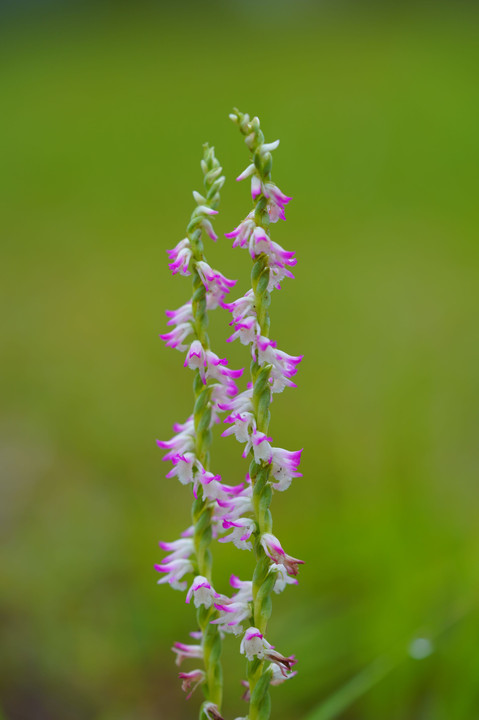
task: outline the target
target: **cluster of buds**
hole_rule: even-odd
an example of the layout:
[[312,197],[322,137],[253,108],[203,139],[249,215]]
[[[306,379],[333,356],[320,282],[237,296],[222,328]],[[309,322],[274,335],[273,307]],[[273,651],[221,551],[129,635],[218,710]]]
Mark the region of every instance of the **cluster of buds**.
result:
[[[289,584],[297,584],[298,566],[303,562],[287,554],[273,532],[270,505],[273,490],[284,492],[298,476],[302,450],[291,451],[274,446],[268,430],[273,395],[295,385],[293,380],[303,356],[288,355],[269,336],[270,293],[286,278],[294,278],[291,269],[297,262],[293,252],[284,249],[270,238],[270,225],[285,219],[285,209],[290,200],[271,180],[272,154],[280,142],[265,143],[258,119],[235,111],[230,117],[240,127],[253,160],[237,179],[251,178],[251,194],[255,207],[228,237],[233,239],[233,247],[247,248],[253,262],[251,289],[234,302],[225,301],[235,283],[210,266],[205,259],[202,238],[203,232],[216,241],[211,219],[216,213],[224,177],[212,150],[206,146],[202,163],[206,194],[193,193],[197,204],[187,228],[187,235],[169,253],[171,273],[194,277],[192,299],[176,310],[166,312],[171,330],[161,336],[168,346],[185,353],[184,366],[194,370],[194,413],[182,424],[175,424],[173,438],[158,442],[172,466],[167,475],[193,490],[192,525],[176,540],[159,544],[168,554],[155,568],[163,575],[158,582],[186,593],[186,602],[197,609],[198,629],[191,633],[197,644],[174,643],[177,665],[190,658],[203,666],[178,674],[188,698],[196,688],[203,685],[206,698],[200,709],[200,720],[221,720],[222,678],[220,661],[221,643],[227,633],[241,637],[240,652],[248,659],[248,676],[244,698],[249,704],[248,717],[235,720],[267,720],[269,713],[268,685],[277,685],[294,676],[295,656],[283,656],[266,640],[265,633],[271,610],[271,593],[281,593]],[[244,370],[233,370],[211,350],[206,332],[208,311],[221,307],[231,313],[233,333],[228,341],[238,341],[249,348],[251,359],[251,380],[240,393],[236,384]],[[231,576],[232,597],[216,591],[212,579],[211,540],[233,543],[238,549],[256,552],[256,568],[251,581]],[[243,446],[242,456],[251,460],[244,481],[230,486],[210,469],[211,428],[221,420],[228,425],[222,436],[233,435]]]

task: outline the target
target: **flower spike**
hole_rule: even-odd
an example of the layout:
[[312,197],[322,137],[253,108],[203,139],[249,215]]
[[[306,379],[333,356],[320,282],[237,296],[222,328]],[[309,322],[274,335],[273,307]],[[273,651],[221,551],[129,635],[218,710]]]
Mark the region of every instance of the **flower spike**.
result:
[[277,343],[270,338],[269,306],[271,291],[280,288],[284,278],[294,278],[291,269],[298,263],[294,252],[284,248],[271,238],[271,226],[279,220],[286,220],[285,211],[291,198],[281,191],[271,179],[272,155],[280,141],[266,142],[258,120],[236,110],[229,116],[239,128],[251,153],[250,163],[238,177],[238,181],[250,179],[254,208],[238,226],[225,236],[233,240],[233,247],[247,249],[252,259],[251,288],[244,296],[223,305],[232,315],[233,333],[227,341],[239,340],[241,344],[249,346],[252,359],[250,387],[223,406],[230,412],[225,421],[229,426],[222,436],[233,435],[243,446],[243,457],[251,457],[248,476],[251,489],[251,505],[242,507],[242,517],[223,519],[223,527],[233,531],[220,541],[232,541],[241,549],[254,547],[257,561],[252,583],[252,613],[249,617],[247,607],[238,603],[216,603],[222,615],[217,622],[226,627],[228,614],[238,625],[248,619],[252,622],[242,638],[240,651],[248,659],[249,717],[268,720],[270,711],[268,687],[293,676],[294,656],[284,657],[264,638],[271,611],[271,593],[281,593],[288,585],[297,583],[296,577],[301,561],[286,554],[279,541],[272,533],[272,518],[269,506],[273,491],[286,491],[294,478],[302,477],[299,468],[302,450],[290,451],[274,445],[268,431],[272,397],[288,387],[295,387],[293,380],[303,356],[291,355],[277,347]]

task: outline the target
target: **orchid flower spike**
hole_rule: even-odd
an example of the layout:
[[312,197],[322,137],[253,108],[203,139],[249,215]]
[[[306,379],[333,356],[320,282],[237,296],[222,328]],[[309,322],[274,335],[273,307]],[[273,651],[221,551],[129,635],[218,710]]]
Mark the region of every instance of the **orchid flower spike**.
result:
[[192,601],[197,610],[199,629],[193,636],[201,641],[199,645],[174,644],[173,648],[178,666],[185,659],[194,658],[202,661],[204,667],[180,674],[183,689],[189,698],[194,690],[201,685],[208,701],[204,705],[202,717],[221,720],[222,674],[220,662],[221,634],[219,628],[210,622],[220,614],[213,604],[221,599],[212,584],[212,558],[209,546],[218,532],[218,515],[224,514],[224,509],[217,504],[219,500],[228,503],[235,495],[234,489],[222,483],[220,476],[211,472],[209,465],[212,426],[219,421],[219,415],[237,393],[235,381],[243,372],[228,368],[226,359],[221,359],[211,350],[207,333],[208,312],[224,304],[226,296],[236,283],[211,267],[204,254],[203,235],[218,239],[211,220],[217,215],[220,190],[224,182],[222,169],[211,148],[205,146],[201,165],[204,177],[205,191],[192,193],[196,204],[186,230],[186,236],[168,253],[170,270],[174,275],[191,276],[193,284],[191,298],[176,310],[167,311],[168,325],[174,327],[161,336],[167,346],[186,353],[184,366],[194,371],[193,393],[193,412],[186,422],[174,426],[175,435],[168,441],[157,440],[158,446],[167,451],[163,459],[173,464],[166,477],[176,479],[183,485],[192,485],[194,496],[192,512],[193,526],[178,539],[170,543],[160,543],[161,548],[170,554],[154,567],[163,575],[158,582],[182,591],[187,589],[186,604]]
[[[300,466],[302,450],[289,450],[275,445],[269,429],[271,406],[275,395],[293,387],[303,356],[282,350],[270,333],[271,294],[290,278],[297,263],[295,251],[282,246],[271,236],[277,222],[286,219],[286,210],[291,200],[272,180],[273,157],[280,140],[266,141],[258,119],[235,109],[230,117],[243,135],[250,159],[236,179],[250,183],[253,203],[232,232],[226,234],[234,248],[246,250],[252,262],[251,286],[244,295],[231,301],[231,293],[237,283],[209,264],[205,254],[205,245],[218,237],[213,225],[225,176],[212,148],[205,146],[201,166],[204,177],[204,190],[192,192],[195,204],[184,237],[168,252],[169,268],[174,276],[190,276],[193,288],[189,298],[175,310],[166,311],[168,331],[160,335],[166,346],[183,353],[185,373],[193,372],[193,411],[184,423],[175,424],[172,438],[156,441],[170,465],[166,478],[192,488],[192,524],[177,540],[159,543],[166,556],[154,567],[161,575],[159,582],[186,593],[185,602],[196,609],[197,629],[190,633],[196,644],[173,643],[177,666],[192,658],[199,667],[178,674],[188,700],[196,689],[202,686],[205,699],[200,708],[199,720],[222,720],[222,671],[220,661],[222,640],[227,632],[240,638],[239,651],[246,657],[248,670],[244,699],[250,704],[246,715],[235,720],[269,720],[270,712],[269,688],[295,676],[296,658],[279,653],[266,639],[273,595],[298,582],[296,577],[302,561],[287,554],[274,534],[270,503],[274,491],[288,491],[294,479],[301,477]],[[254,550],[256,566],[251,579],[230,578],[231,596],[217,592],[213,583],[212,550],[216,542],[233,544],[238,550]],[[229,367],[227,359],[214,353],[207,333],[209,312],[219,307],[231,316],[229,344],[238,340],[245,349],[246,359],[252,374],[243,388],[238,388],[244,370]],[[243,478],[221,478],[209,463],[213,428],[219,421],[227,424],[221,435],[234,437],[240,444],[242,457],[249,459],[249,468],[241,473]],[[228,465],[228,472],[235,472],[235,462]]]

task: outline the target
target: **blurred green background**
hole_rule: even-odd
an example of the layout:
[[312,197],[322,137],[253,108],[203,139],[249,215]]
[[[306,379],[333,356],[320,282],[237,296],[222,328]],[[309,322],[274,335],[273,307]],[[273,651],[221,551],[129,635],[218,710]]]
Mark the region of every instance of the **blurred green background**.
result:
[[[189,280],[169,275],[165,251],[181,239],[193,205],[191,190],[201,188],[201,143],[212,142],[228,176],[216,225],[221,234],[232,229],[251,207],[248,187],[233,180],[247,163],[247,150],[227,114],[233,106],[260,116],[267,140],[282,139],[274,158],[274,178],[292,198],[287,223],[274,226],[274,239],[298,253],[297,279],[273,295],[271,333],[283,350],[305,356],[297,377],[299,386],[274,399],[272,429],[277,446],[303,448],[303,476],[274,501],[275,530],[289,553],[304,559],[299,586],[275,598],[269,638],[281,651],[298,656],[298,677],[273,691],[274,720],[473,720],[479,717],[478,588],[479,273],[478,224],[478,15],[473,4],[258,3],[237,0],[218,4],[98,3],[10,3],[1,7],[0,53],[1,261],[2,339],[0,345],[1,596],[0,707],[6,720],[185,720],[195,717],[199,696],[185,703],[169,647],[194,627],[194,613],[178,593],[156,585],[157,540],[173,540],[189,523],[190,492],[164,477],[167,470],[153,441],[170,437],[172,422],[185,420],[191,409],[191,378],[179,353],[166,349],[157,334],[165,331],[164,308],[175,308],[189,298]],[[223,239],[207,247],[210,263],[238,281],[238,294],[248,288],[249,258]],[[226,720],[245,714],[239,682],[244,669],[235,638],[225,642]],[[237,442],[216,439],[214,468],[234,485],[247,471]],[[251,555],[222,545],[216,564],[217,587],[224,592],[229,571],[248,577],[254,564]],[[244,347],[226,346],[226,315],[217,312],[210,325],[215,349],[235,367],[247,364]],[[433,652],[419,660],[424,643],[412,643],[417,637],[429,639]]]

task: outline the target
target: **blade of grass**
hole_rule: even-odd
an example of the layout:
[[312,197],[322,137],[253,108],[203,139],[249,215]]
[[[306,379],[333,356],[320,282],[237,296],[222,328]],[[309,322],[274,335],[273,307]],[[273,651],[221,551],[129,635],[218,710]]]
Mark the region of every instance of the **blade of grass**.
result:
[[337,717],[352,704],[374,686],[378,683],[398,665],[398,660],[385,656],[376,659],[368,666],[362,670],[311,713],[307,716],[305,720],[332,720]]
[[[376,685],[401,664],[411,658],[409,650],[412,644],[405,642],[400,648],[389,654],[378,658],[361,671],[323,702],[318,705],[304,720],[334,720],[357,700]],[[461,621],[476,607],[476,602],[466,604],[453,618],[447,621],[437,633],[429,637],[435,644],[455,625]]]

